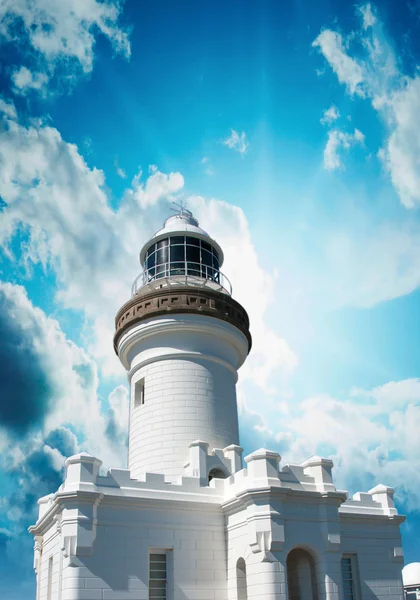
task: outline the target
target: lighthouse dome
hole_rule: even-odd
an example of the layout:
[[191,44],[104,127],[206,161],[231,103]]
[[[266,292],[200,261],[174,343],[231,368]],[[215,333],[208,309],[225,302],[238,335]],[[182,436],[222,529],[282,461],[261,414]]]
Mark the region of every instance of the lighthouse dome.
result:
[[186,209],[182,209],[180,213],[175,214],[166,219],[162,228],[159,230],[145,243],[140,252],[140,263],[144,265],[147,253],[150,247],[157,243],[157,242],[166,238],[178,235],[187,235],[196,239],[201,239],[211,245],[216,252],[218,257],[219,267],[223,264],[224,258],[223,251],[219,244],[213,239],[209,235],[206,231],[201,228],[197,219],[193,217],[192,213]]

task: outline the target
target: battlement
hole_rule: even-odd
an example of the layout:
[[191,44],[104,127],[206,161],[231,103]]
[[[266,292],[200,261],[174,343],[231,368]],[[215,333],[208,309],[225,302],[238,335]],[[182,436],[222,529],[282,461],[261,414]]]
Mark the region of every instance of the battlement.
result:
[[399,515],[394,503],[394,489],[379,485],[367,492],[358,492],[349,500],[346,491],[336,489],[332,478],[333,461],[315,455],[298,465],[287,464],[280,470],[281,457],[278,453],[261,448],[245,457],[246,468],[242,469],[242,456],[243,450],[240,446],[232,445],[222,449],[215,449],[210,452],[207,442],[196,440],[189,445],[189,459],[184,466],[185,475],[172,482],[162,474],[144,473],[137,479],[132,478],[129,469],[110,468],[105,475],[99,474],[102,461],[84,452],[66,459],[66,479],[56,493],[39,499],[39,522],[44,520],[57,504],[69,499],[72,495],[79,496],[83,494],[87,502],[90,493],[94,499],[100,495],[101,501],[109,497],[113,501],[130,498],[130,502],[153,500],[187,501],[191,502],[221,505],[254,490],[268,489],[272,493],[283,495],[331,496],[335,498],[341,514],[346,515],[386,516],[391,517]]

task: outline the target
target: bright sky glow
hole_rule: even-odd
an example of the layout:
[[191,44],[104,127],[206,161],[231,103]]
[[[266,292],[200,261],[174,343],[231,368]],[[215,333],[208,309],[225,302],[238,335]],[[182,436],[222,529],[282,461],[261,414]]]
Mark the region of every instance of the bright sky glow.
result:
[[65,457],[82,449],[99,456],[106,466],[126,466],[127,378],[112,349],[114,317],[140,270],[138,251],[170,213],[170,202],[182,199],[225,252],[223,271],[233,283],[233,294],[249,312],[254,346],[238,382],[241,436],[246,453],[262,446],[281,452],[283,465],[318,454],[334,459],[336,485],[353,493],[383,483],[397,488],[398,509],[409,516],[403,530],[406,562],[419,561],[420,501],[420,73],[420,0],[359,4],[308,0],[249,2],[212,0],[204,2],[63,0],[4,0],[0,7],[1,70],[0,195],[0,563],[1,600],[24,600],[35,596],[31,537],[25,530],[35,519],[37,498],[59,487]]

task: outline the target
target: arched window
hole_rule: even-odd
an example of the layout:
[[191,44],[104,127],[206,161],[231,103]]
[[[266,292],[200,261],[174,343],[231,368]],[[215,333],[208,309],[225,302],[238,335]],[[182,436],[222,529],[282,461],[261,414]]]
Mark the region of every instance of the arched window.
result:
[[287,558],[288,596],[289,600],[318,600],[318,593],[316,579],[315,566],[313,558],[310,553],[303,549],[298,548],[291,551]]
[[237,562],[236,568],[237,576],[237,600],[247,600],[247,587],[246,570],[246,566],[245,562],[243,558],[239,558]]
[[209,473],[208,477],[209,483],[212,479],[217,478],[224,479],[228,476],[220,469],[214,468]]

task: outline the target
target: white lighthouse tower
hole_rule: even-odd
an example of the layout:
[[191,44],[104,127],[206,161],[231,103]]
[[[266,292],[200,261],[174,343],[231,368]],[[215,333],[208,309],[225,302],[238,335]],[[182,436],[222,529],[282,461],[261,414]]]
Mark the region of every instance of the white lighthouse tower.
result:
[[132,298],[119,310],[116,320],[115,348],[122,363],[127,370],[130,387],[129,468],[134,478],[145,472],[163,473],[172,478],[183,474],[189,446],[193,440],[205,440],[211,450],[239,444],[236,392],[237,370],[243,363],[251,346],[248,317],[244,308],[231,297],[231,287],[229,281],[220,271],[223,261],[223,252],[219,245],[201,228],[190,212],[182,208],[180,212],[166,220],[164,226],[143,247],[140,253],[140,261],[144,269],[142,275],[134,282]]
[[401,573],[403,557],[399,527],[404,520],[394,506],[394,489],[381,485],[349,497],[333,484],[331,459],[314,456],[299,464],[282,464],[279,453],[261,448],[245,456],[245,469],[239,444],[236,393],[237,372],[251,348],[248,317],[243,307],[231,297],[230,283],[220,270],[223,263],[223,250],[199,225],[190,212],[182,208],[144,246],[139,256],[144,272],[133,284],[132,296],[117,313],[114,347],[128,374],[130,389],[129,469],[111,468],[105,473],[100,460],[84,452],[66,459],[64,482],[56,492],[39,499],[39,518],[30,531],[34,536],[34,565],[37,577],[37,600],[404,600]]

